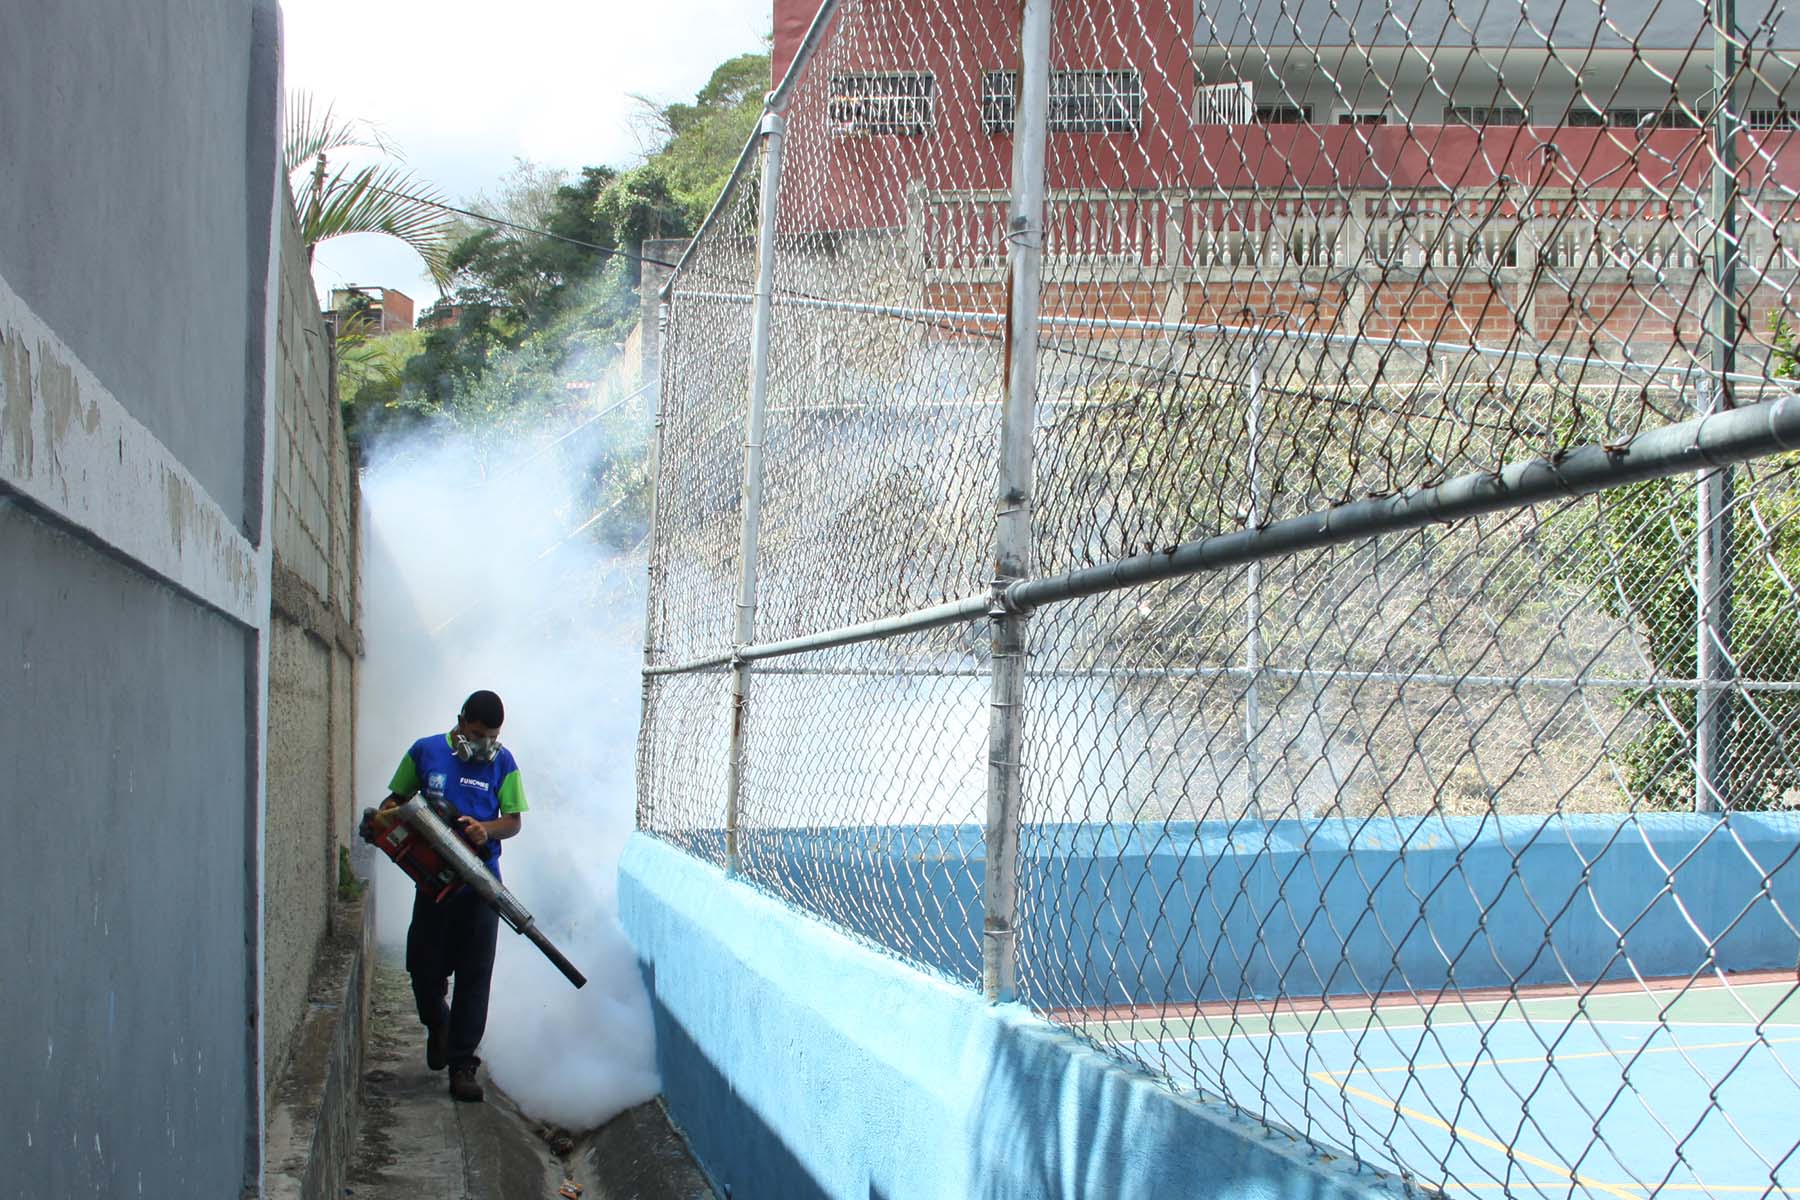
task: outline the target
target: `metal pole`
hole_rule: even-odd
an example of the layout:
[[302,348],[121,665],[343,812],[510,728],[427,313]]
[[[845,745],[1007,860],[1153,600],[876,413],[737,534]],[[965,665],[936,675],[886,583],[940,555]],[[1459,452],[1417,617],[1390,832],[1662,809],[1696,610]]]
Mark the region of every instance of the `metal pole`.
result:
[[1046,604],[1246,564],[1256,558],[1275,558],[1495,512],[1513,510],[1546,500],[1574,496],[1800,448],[1800,395],[1711,415],[1641,433],[1624,446],[1591,444],[1557,456],[1514,463],[1496,472],[1474,472],[1431,487],[1347,503],[1309,514],[1273,521],[1261,529],[1221,535],[1008,586],[1007,608],[1031,610]]
[[[1716,812],[1729,807],[1730,794],[1726,768],[1728,710],[1730,697],[1728,538],[1731,483],[1729,466],[1699,472],[1696,481],[1696,622],[1695,811]],[[1703,390],[1702,415],[1720,411],[1720,389],[1709,386]]]
[[[769,112],[763,116],[762,133],[764,146],[759,233],[758,273],[752,319],[752,355],[741,505],[740,578],[735,637],[736,647],[747,646],[754,640],[758,549],[763,486],[763,455],[771,327],[775,241],[784,119],[779,113]],[[735,654],[732,661],[729,746],[726,782],[726,872],[735,874],[739,864],[739,830],[743,764],[750,685],[750,663]]]
[[[1477,471],[1434,486],[1344,504],[1225,535],[1219,535],[1052,576],[1009,584],[1001,604],[1009,611],[1029,610],[1075,598],[1245,565],[1254,560],[1278,558],[1530,506],[1800,449],[1800,394],[1703,417],[1641,433],[1623,445],[1590,444],[1555,456],[1516,462],[1498,471]],[[882,619],[646,669],[649,675],[681,674],[727,666],[735,658],[759,661],[968,622],[993,611],[993,588],[974,596]],[[1569,677],[1570,686],[1693,687],[1696,682],[1683,674],[1630,682],[1608,677]],[[1411,676],[1429,682],[1507,683],[1505,676]],[[1356,680],[1364,673],[1304,672],[1306,678]],[[1736,685],[1761,689],[1790,686],[1765,682]]]
[[1009,225],[1009,322],[1007,328],[1006,387],[1000,444],[1001,458],[997,490],[993,603],[989,611],[992,664],[987,815],[984,884],[983,975],[985,995],[993,1002],[1009,1002],[1016,996],[1018,872],[1024,692],[1026,671],[1025,614],[1006,603],[1007,587],[1030,572],[1033,457],[1041,269],[1046,204],[1045,173],[1049,93],[1049,53],[1054,0],[1025,0],[1020,37],[1020,79],[1015,112],[1012,195]]
[[[1728,469],[1700,473],[1697,489],[1697,640],[1695,740],[1696,811],[1717,811],[1729,805],[1729,786],[1726,780],[1730,661],[1729,524],[1732,482]],[[1739,253],[1737,136],[1740,129],[1734,103],[1740,50],[1734,0],[1709,0],[1713,42],[1713,118],[1711,124],[1712,171],[1708,198],[1712,228],[1710,267],[1713,301],[1709,312],[1713,379],[1705,394],[1703,415],[1735,408],[1733,388],[1739,325],[1737,270]]]
[[[1247,677],[1244,724],[1247,799],[1246,816],[1259,822],[1263,817],[1258,792],[1259,763],[1257,749],[1261,720],[1259,683],[1262,661],[1260,626],[1262,622],[1261,599],[1262,563],[1258,558],[1247,567],[1246,639],[1245,666]],[[1263,384],[1263,349],[1260,342],[1252,350],[1248,386],[1249,392],[1247,416],[1249,479],[1249,500],[1246,528],[1259,529],[1264,518],[1263,484],[1260,471],[1261,415]]]

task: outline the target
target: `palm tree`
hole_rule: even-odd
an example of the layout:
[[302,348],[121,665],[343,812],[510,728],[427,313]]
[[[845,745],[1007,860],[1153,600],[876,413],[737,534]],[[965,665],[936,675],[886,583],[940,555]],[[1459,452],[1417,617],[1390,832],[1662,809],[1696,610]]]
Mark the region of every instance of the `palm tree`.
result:
[[369,122],[337,117],[329,103],[321,111],[306,92],[290,95],[284,140],[283,163],[296,198],[301,233],[310,264],[317,242],[351,233],[376,232],[392,235],[412,247],[424,261],[434,280],[442,287],[450,278],[445,252],[452,222],[439,194],[402,167],[391,164],[329,168],[328,155],[350,147],[375,149],[397,160],[402,156]]

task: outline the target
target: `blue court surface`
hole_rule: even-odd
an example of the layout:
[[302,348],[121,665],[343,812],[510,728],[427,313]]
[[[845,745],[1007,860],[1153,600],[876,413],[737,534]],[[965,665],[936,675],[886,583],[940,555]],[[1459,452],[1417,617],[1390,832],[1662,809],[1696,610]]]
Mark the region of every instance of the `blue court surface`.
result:
[[1087,1032],[1168,1076],[1178,1088],[1229,1100],[1252,1115],[1448,1195],[1609,1196],[1641,1200],[1650,1195],[1800,1195],[1800,988],[1790,979],[1725,986],[1636,988],[1631,991],[1488,1000],[1441,999],[1432,1007],[1393,1003],[1278,1012],[1266,1005],[1090,1025]]

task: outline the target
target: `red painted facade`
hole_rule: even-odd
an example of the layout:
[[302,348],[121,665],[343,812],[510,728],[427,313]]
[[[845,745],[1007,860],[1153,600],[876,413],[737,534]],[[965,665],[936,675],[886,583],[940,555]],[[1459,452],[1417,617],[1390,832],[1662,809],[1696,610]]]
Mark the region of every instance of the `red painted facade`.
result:
[[[1059,5],[1051,57],[1053,70],[1134,70],[1142,79],[1142,113],[1135,132],[1051,133],[1047,162],[1052,199],[1046,250],[1054,262],[1103,264],[1104,270],[1054,269],[1045,308],[1053,313],[1210,321],[1287,305],[1279,279],[1302,278],[1310,320],[1403,335],[1567,339],[1602,329],[1620,341],[1663,343],[1696,323],[1694,228],[1713,161],[1704,130],[1421,124],[1195,124],[1193,49],[1183,4],[1084,0]],[[789,109],[781,226],[790,233],[891,231],[917,244],[927,301],[965,309],[981,303],[1004,258],[1005,194],[1011,174],[1012,138],[982,125],[983,73],[1017,68],[1018,7],[994,0],[947,0],[929,5],[881,1],[842,8],[797,83]],[[884,72],[929,72],[933,81],[931,121],[922,133],[855,132],[832,120],[833,79]],[[1740,186],[1754,196],[1792,195],[1800,185],[1800,132],[1767,131],[1739,137]],[[816,0],[775,0],[776,76],[787,70],[817,9]],[[1770,278],[1791,278],[1771,231],[1789,203],[1765,203],[1752,266]],[[1339,314],[1331,273],[1379,259],[1381,287],[1360,289],[1355,314]],[[1564,291],[1525,279],[1520,249],[1531,237],[1535,263],[1566,256]],[[1490,280],[1436,283],[1432,271],[1485,255]],[[1612,238],[1625,247],[1616,280],[1595,263],[1590,246]],[[1785,288],[1764,285],[1747,320],[1782,302]],[[1190,276],[1178,301],[1169,300],[1170,272]],[[1585,273],[1576,298],[1567,290],[1575,273]]]

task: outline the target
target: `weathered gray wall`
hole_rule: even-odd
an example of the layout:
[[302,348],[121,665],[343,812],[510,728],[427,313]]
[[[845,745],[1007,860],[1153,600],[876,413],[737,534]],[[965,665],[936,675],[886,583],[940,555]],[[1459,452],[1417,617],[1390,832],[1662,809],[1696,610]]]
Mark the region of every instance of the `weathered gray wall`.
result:
[[331,357],[298,229],[291,217],[283,222],[271,521],[274,552],[269,677],[265,917],[267,1054],[263,1082],[270,1089],[289,1057],[307,1005],[308,976],[332,917],[338,847],[353,844],[353,687],[360,642],[357,626],[357,490],[349,449],[331,385]]
[[[218,409],[217,398],[242,396],[247,379],[261,374],[260,345],[243,337],[249,293],[261,294],[269,237],[267,201],[246,204],[248,194],[268,192],[279,59],[253,54],[256,15],[263,12],[272,49],[275,29],[274,0],[57,0],[53,3],[0,3],[0,273],[105,384],[117,391],[128,381],[130,410],[184,465],[246,533],[255,533],[260,482],[244,465],[260,456],[261,431]],[[261,303],[247,315],[260,324]]]
[[33,1198],[134,1195],[140,1178],[146,1195],[235,1196],[246,1172],[246,1077],[253,1070],[246,1032],[246,980],[254,934],[245,900],[246,794],[252,789],[241,748],[253,740],[246,712],[246,671],[255,636],[8,501],[0,501],[1,629],[7,630],[0,693],[12,699],[5,721],[9,765],[7,921],[0,923],[0,1011],[7,1014],[9,1070],[0,1097],[0,1126],[9,1130],[0,1194]]
[[260,1175],[262,726],[270,577],[265,505],[272,228],[278,201],[279,18],[272,0],[60,0],[0,4],[0,631],[0,696],[5,698],[7,870],[0,872],[0,999],[9,1049],[0,1103],[0,1197],[237,1196]]

